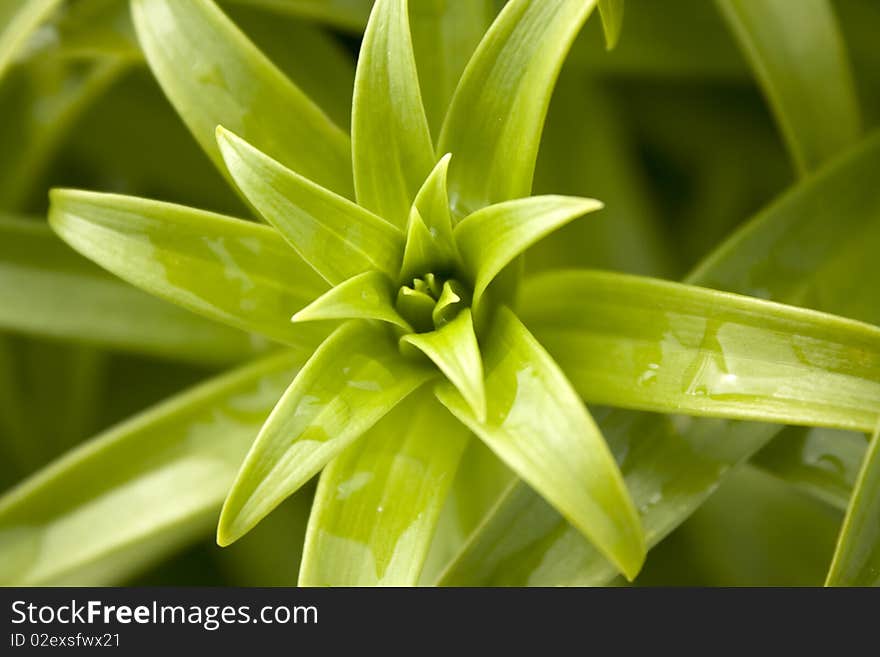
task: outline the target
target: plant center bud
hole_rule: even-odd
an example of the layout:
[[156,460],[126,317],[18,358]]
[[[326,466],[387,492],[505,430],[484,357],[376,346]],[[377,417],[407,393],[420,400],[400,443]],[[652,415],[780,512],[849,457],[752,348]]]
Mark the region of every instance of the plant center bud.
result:
[[471,294],[464,285],[455,279],[429,273],[419,278],[414,278],[411,285],[404,285],[399,288],[396,303],[397,312],[419,333],[429,332],[440,328],[455,318],[462,309],[469,307],[471,300]]

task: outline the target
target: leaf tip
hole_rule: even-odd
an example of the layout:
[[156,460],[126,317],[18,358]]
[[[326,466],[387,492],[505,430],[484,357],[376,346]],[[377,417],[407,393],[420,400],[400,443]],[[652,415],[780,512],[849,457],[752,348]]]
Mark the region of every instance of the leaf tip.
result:
[[250,529],[242,520],[242,515],[240,510],[230,508],[230,497],[228,497],[221,511],[217,527],[216,538],[216,543],[221,547],[226,547],[237,541],[247,533]]
[[215,138],[219,147],[222,149],[225,144],[232,145],[234,142],[235,135],[229,130],[219,123],[215,128]]

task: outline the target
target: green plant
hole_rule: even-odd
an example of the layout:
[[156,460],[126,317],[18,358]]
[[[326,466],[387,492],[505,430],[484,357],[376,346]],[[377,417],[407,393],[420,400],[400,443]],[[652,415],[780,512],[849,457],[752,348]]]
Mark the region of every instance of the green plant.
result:
[[[574,196],[530,195],[550,96],[574,39],[598,3],[609,48],[620,36],[623,2],[511,0],[482,32],[494,12],[486,2],[425,3],[380,0],[372,7],[357,62],[349,137],[333,118],[275,67],[212,1],[131,0],[139,49],[123,27],[102,41],[112,71],[143,55],[170,102],[223,176],[267,225],[137,196],[54,189],[48,220],[55,233],[82,255],[135,286],[225,326],[219,326],[137,294],[60,247],[44,227],[12,218],[2,222],[4,258],[35,292],[48,283],[32,271],[52,271],[63,290],[77,279],[73,307],[41,318],[17,290],[8,301],[37,331],[64,337],[83,332],[102,342],[205,363],[257,359],[86,443],[9,493],[0,501],[2,580],[28,583],[109,581],[213,525],[222,499],[217,542],[235,542],[323,469],[310,509],[300,492],[294,497],[309,516],[298,582],[305,584],[598,584],[639,574],[646,553],[708,499],[728,471],[747,462],[840,505],[852,499],[828,583],[874,583],[877,557],[876,435],[855,482],[849,469],[829,478],[837,491],[797,479],[806,459],[777,437],[785,424],[875,434],[880,410],[880,330],[870,294],[841,294],[872,270],[870,256],[880,237],[872,178],[880,153],[878,138],[862,139],[858,105],[833,14],[824,0],[791,4],[721,0],[717,3],[755,69],[803,180],[723,243],[682,283],[608,271],[574,269],[554,254],[555,271],[527,271],[522,260],[581,223],[600,221],[602,202]],[[790,435],[861,463],[861,444],[791,427]],[[785,35],[791,11],[812,29],[811,60]],[[95,29],[73,13],[65,18],[67,45],[96,42]],[[349,26],[367,15],[306,2]],[[98,316],[125,305],[123,322],[83,320],[88,304]],[[57,4],[43,2],[15,18],[35,24]],[[92,3],[97,16],[117,16],[118,3]],[[600,406],[595,423],[584,402]],[[794,74],[810,69],[809,85]]]

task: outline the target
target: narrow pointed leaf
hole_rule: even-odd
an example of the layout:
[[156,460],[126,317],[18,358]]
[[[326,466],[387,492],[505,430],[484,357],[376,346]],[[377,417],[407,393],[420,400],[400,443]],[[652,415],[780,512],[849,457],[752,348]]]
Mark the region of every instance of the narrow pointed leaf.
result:
[[355,187],[358,203],[400,227],[405,226],[412,201],[434,164],[434,150],[422,102],[409,28],[408,0],[377,0],[368,23],[358,62],[352,110],[352,140]]
[[[875,136],[779,199],[715,251],[687,280],[694,283],[795,303],[880,324],[880,311],[875,298],[861,283],[876,272],[876,254],[880,246],[880,191],[873,183],[880,160],[880,138]],[[657,544],[706,500],[733,467],[751,457],[781,431],[782,426],[611,411],[600,418],[600,425],[615,454],[626,457],[621,466],[641,515],[650,547]],[[441,582],[448,584],[567,585],[596,585],[606,583],[616,575],[614,567],[553,509],[522,482],[514,487],[447,569]],[[551,558],[562,551],[567,555],[565,561]]]
[[450,212],[447,188],[448,169],[451,158],[451,154],[446,153],[438,162],[425,181],[415,198],[414,206],[435,241],[437,251],[452,263],[456,257],[456,250],[453,234],[452,216]]
[[426,391],[413,396],[384,417],[356,443],[337,456],[322,473],[310,519],[299,584],[303,586],[411,586],[417,583],[440,514],[468,439],[468,431]]
[[462,458],[439,522],[436,534],[418,584],[425,586],[434,585],[442,571],[461,550],[466,540],[488,515],[502,494],[516,477],[505,464],[478,438],[471,436]]
[[211,381],[136,416],[75,449],[0,498],[0,582],[7,585],[113,585],[203,535],[209,534],[226,492],[247,449],[279,395],[308,355],[306,349],[275,355]]
[[598,5],[599,10],[606,42],[606,46],[607,50],[613,50],[616,46],[619,40],[623,22],[624,10],[624,0],[599,0]]
[[356,63],[350,52],[336,35],[311,21],[292,20],[271,11],[230,5],[227,1],[223,6],[235,23],[273,63],[341,128],[348,132],[351,119],[351,101]]
[[51,195],[50,224],[57,234],[76,250],[121,278],[155,295],[195,312],[244,330],[256,332],[286,343],[297,343],[316,330],[290,324],[290,315],[327,289],[326,285],[285,243],[273,228],[186,207],[131,197],[69,190],[54,190]]
[[438,153],[453,153],[455,160],[450,171],[449,188],[451,206],[456,217],[460,218],[489,204],[529,196],[541,132],[551,93],[563,61],[573,40],[595,6],[595,0],[513,0],[506,5],[481,42],[466,68],[451,103],[440,135]]
[[436,269],[441,270],[436,258],[437,250],[435,241],[418,211],[414,209],[410,215],[408,224],[403,259],[399,279],[405,281],[423,276],[427,273]]
[[449,280],[444,283],[439,297],[432,312],[432,319],[435,327],[440,328],[455,319],[458,311],[462,310],[462,307],[467,305],[468,301],[468,293],[464,286],[453,280]]
[[353,190],[350,162],[350,144],[347,135],[269,61],[210,0],[183,2],[176,0],[132,0],[132,12],[139,40],[152,70],[166,94],[202,147],[220,169],[225,172],[215,137],[215,127],[221,124],[241,135],[261,150],[320,184],[340,194],[351,197]]
[[244,462],[224,504],[218,529],[218,543],[227,545],[245,534],[275,507],[321,470],[327,462],[358,438],[410,393],[433,376],[431,369],[402,358],[384,329],[361,321],[353,321],[342,326],[321,345],[284,394],[265,423]]
[[418,349],[433,361],[460,393],[479,422],[486,422],[486,396],[483,378],[483,367],[470,310],[466,309],[460,312],[456,318],[436,331],[420,334],[412,334],[402,337],[401,341]]
[[826,581],[826,586],[880,586],[880,428],[874,434],[864,460],[852,494],[844,522],[841,528],[835,553]]
[[449,0],[444,2],[411,2],[409,11],[413,42],[425,110],[433,135],[438,135],[449,104],[466,64],[486,31],[494,15],[493,0]]
[[818,312],[737,295],[653,279],[602,272],[573,271],[543,275],[532,280],[523,295],[523,319],[549,352],[564,365],[565,371],[580,395],[588,402],[635,409],[821,426],[870,431],[880,415],[880,328]]
[[775,115],[797,169],[802,174],[813,170],[846,147],[855,143],[861,132],[861,119],[852,76],[843,40],[830,0],[804,0],[794,3],[783,0],[716,0],[720,10],[750,63]]
[[218,127],[217,136],[226,165],[235,182],[261,215],[279,231],[293,248],[322,276],[332,284],[337,284],[366,271],[377,269],[393,278],[397,277],[404,237],[399,229],[350,201],[323,188],[295,173],[228,131]]
[[0,78],[2,78],[16,55],[36,28],[53,13],[55,9],[61,4],[61,0],[13,0],[0,6]]
[[218,363],[233,362],[254,354],[260,347],[260,341],[246,334],[209,321],[149,295],[121,281],[73,251],[57,237],[43,221],[0,216],[0,327],[7,330],[196,362]]
[[294,315],[291,321],[298,322],[321,320],[356,319],[373,319],[392,323],[408,331],[412,330],[408,323],[397,313],[394,306],[395,294],[391,281],[383,274],[373,271],[369,271],[352,278],[336,286]]
[[602,209],[602,203],[596,200],[557,196],[539,196],[495,204],[469,215],[456,226],[454,236],[465,267],[474,280],[474,305],[476,306],[485,291],[494,278],[529,247],[554,230],[587,213]]
[[510,311],[502,307],[486,340],[484,360],[488,406],[487,422],[475,418],[466,402],[448,384],[438,387],[438,398],[524,480],[552,504],[631,579],[638,573],[645,556],[644,538],[637,513],[612,455],[582,402],[555,363]]

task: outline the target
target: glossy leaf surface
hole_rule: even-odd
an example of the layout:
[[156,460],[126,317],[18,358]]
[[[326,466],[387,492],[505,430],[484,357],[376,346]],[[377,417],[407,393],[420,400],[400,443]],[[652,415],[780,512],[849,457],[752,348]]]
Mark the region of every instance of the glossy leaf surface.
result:
[[613,457],[583,403],[550,357],[509,310],[502,308],[498,313],[484,349],[487,401],[487,420],[481,423],[473,414],[465,400],[448,385],[438,387],[438,398],[521,477],[551,503],[631,579],[639,570],[645,555],[644,539],[637,513]]
[[599,0],[598,5],[606,41],[606,46],[608,50],[614,49],[619,39],[623,24],[624,8],[624,0]]
[[175,0],[132,0],[132,11],[139,40],[152,70],[165,92],[200,144],[221,170],[225,170],[215,138],[215,127],[223,125],[254,144],[258,148],[309,178],[345,196],[352,196],[350,145],[347,135],[271,63],[210,0],[179,1]]
[[228,131],[218,127],[217,135],[226,165],[239,188],[267,221],[277,228],[297,253],[331,284],[337,284],[366,271],[377,269],[395,278],[400,265],[400,255],[403,249],[403,233],[392,224],[292,171]]
[[524,291],[522,316],[541,342],[560,361],[579,394],[588,402],[643,410],[803,424],[869,431],[880,415],[880,328],[854,321],[743,296],[646,278],[599,272],[567,272],[536,277]]
[[433,376],[431,369],[402,358],[383,327],[377,327],[361,321],[353,321],[342,326],[321,345],[284,394],[265,423],[244,462],[224,504],[218,529],[218,543],[227,545],[242,536],[282,501],[313,477],[330,460],[363,434],[398,403]]
[[275,402],[308,354],[300,350],[270,357],[198,387],[116,427],[71,452],[0,498],[0,579],[4,584],[43,585],[114,584],[210,529],[241,459]]
[[499,203],[482,209],[466,217],[455,227],[454,236],[465,267],[474,280],[474,304],[476,308],[484,292],[495,277],[530,246],[554,230],[587,213],[602,209],[602,203],[596,200],[556,196],[538,196]]
[[180,206],[124,196],[67,190],[53,190],[50,217],[52,228],[76,250],[127,281],[156,295],[216,320],[284,342],[295,343],[315,334],[318,327],[302,327],[291,324],[289,316],[325,290],[325,284],[285,243],[275,230],[257,224]]
[[391,282],[383,273],[368,271],[337,285],[293,316],[292,321],[297,322],[321,320],[354,319],[373,319],[392,323],[408,331],[413,330],[404,319],[399,315],[394,306],[395,293]]
[[362,43],[355,83],[352,116],[352,141],[355,187],[358,203],[401,228],[405,226],[413,199],[434,165],[434,150],[422,102],[409,27],[407,0],[376,0]]
[[450,170],[449,187],[450,200],[454,215],[460,218],[489,204],[526,196],[530,191],[541,131],[555,81],[569,47],[595,5],[595,0],[513,0],[507,4],[484,37],[467,66],[449,108],[439,139],[438,153],[453,153],[455,160]]
[[122,282],[71,250],[40,220],[0,217],[0,324],[4,329],[186,360],[211,363],[233,362],[254,354],[259,349],[261,341],[246,334],[209,321],[164,302]]
[[356,443],[331,462],[322,474],[310,520],[300,585],[401,586],[416,584],[430,545],[434,530],[468,438],[468,431],[426,391],[407,400],[383,418]]
[[486,396],[484,384],[482,362],[471,313],[468,308],[460,312],[457,317],[437,330],[421,334],[410,334],[401,338],[401,342],[415,347],[431,360],[458,390],[480,422],[486,422]]
[[[860,293],[854,284],[874,269],[875,254],[880,247],[880,233],[876,219],[880,214],[880,194],[871,182],[880,160],[880,140],[876,136],[772,204],[711,255],[689,278],[688,282],[806,305],[880,324],[880,312],[872,296]],[[709,496],[732,466],[752,456],[780,431],[781,427],[716,420],[698,420],[614,411],[600,418],[600,427],[618,459],[643,521],[649,546],[653,546],[681,523]],[[616,573],[602,556],[525,484],[516,484],[445,572],[441,581],[448,584],[505,583],[511,585],[603,584]]]
[[453,227],[449,204],[447,188],[448,169],[452,154],[445,154],[438,162],[425,181],[415,198],[414,207],[427,228],[434,242],[434,247],[440,257],[448,263],[455,263],[457,259],[457,252],[453,236]]

